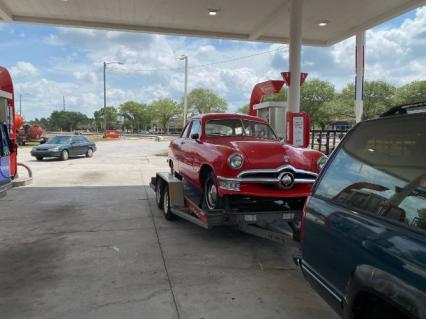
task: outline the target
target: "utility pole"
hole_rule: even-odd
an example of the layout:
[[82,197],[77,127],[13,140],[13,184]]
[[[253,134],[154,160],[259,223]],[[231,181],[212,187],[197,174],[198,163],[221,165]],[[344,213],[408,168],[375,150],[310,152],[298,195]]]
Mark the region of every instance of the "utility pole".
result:
[[107,65],[114,64],[118,64],[122,65],[124,63],[120,62],[105,62],[104,60],[103,65],[103,71],[104,89],[104,105],[103,109],[104,125],[104,133],[106,130],[107,125],[106,106],[106,71]]
[[185,62],[185,71],[184,90],[184,99],[183,126],[187,125],[186,124],[187,116],[187,91],[188,73],[188,56],[184,55],[183,54],[180,58],[179,56],[179,60],[184,60]]
[[106,117],[106,68],[107,64],[105,61],[103,64],[103,71],[104,89],[104,113],[103,111],[104,122],[103,124],[104,132],[106,132],[106,122],[107,124]]
[[63,94],[63,111],[66,111],[66,105],[65,101],[65,97]]

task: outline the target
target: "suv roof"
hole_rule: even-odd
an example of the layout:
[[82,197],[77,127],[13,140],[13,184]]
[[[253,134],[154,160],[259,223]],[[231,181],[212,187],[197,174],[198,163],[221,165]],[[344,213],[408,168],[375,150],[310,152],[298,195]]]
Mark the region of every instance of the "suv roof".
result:
[[396,115],[410,114],[419,113],[426,113],[426,101],[421,102],[413,103],[412,103],[400,105],[393,107],[381,115],[380,117],[384,117]]

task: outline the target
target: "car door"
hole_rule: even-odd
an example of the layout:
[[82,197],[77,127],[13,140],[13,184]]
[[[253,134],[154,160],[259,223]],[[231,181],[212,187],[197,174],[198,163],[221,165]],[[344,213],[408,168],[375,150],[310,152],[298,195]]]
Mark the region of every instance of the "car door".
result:
[[194,184],[198,184],[198,174],[200,167],[201,160],[200,159],[200,150],[201,144],[200,140],[201,134],[201,121],[195,118],[192,122],[191,128],[188,136],[186,140],[185,145],[186,163],[188,164],[187,171],[187,176]]
[[79,148],[79,155],[83,155],[87,154],[87,152],[89,148],[89,142],[86,137],[82,136],[79,136],[78,138],[80,143]]
[[180,151],[181,153],[179,165],[180,173],[186,178],[191,180],[192,170],[192,158],[190,152],[189,144],[190,140],[190,133],[192,128],[193,122],[192,120],[191,122],[188,126],[188,130],[184,130],[187,131],[183,135],[179,142]]
[[184,155],[183,156],[183,151],[182,146],[184,145],[186,137],[188,136],[191,124],[190,121],[185,127],[180,137],[171,142],[170,146],[171,154],[171,158],[173,161],[174,168],[179,174],[184,175],[183,170],[184,172],[184,165],[182,164]]

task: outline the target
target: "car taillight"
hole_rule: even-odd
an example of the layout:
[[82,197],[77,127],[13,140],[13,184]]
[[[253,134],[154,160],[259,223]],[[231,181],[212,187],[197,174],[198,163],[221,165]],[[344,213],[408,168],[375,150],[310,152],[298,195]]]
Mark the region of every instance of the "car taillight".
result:
[[311,196],[308,196],[305,202],[304,208],[303,209],[301,222],[300,233],[300,241],[303,242],[304,236],[305,219],[306,217],[307,212],[307,208],[309,204],[309,202],[311,198]]

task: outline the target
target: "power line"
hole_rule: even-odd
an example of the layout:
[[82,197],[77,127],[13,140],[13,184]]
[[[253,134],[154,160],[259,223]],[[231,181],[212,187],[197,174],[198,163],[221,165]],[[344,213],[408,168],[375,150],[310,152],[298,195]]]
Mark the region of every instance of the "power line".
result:
[[[285,46],[278,47],[278,48],[266,51],[263,51],[244,56],[236,57],[223,60],[219,61],[216,61],[208,63],[191,66],[187,67],[190,69],[196,69],[203,68],[215,65],[229,63],[246,59],[266,54],[283,50]],[[151,69],[134,69],[131,71],[142,72],[146,72],[167,71],[177,71],[181,69],[182,68],[153,68]]]

